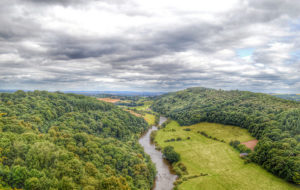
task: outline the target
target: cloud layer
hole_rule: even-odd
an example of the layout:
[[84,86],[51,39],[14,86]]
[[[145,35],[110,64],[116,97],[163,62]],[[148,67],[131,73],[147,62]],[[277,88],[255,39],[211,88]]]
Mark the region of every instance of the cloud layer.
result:
[[300,92],[300,2],[292,0],[226,0],[222,1],[212,0],[208,1],[178,0],[99,0],[89,1],[77,0],[53,1],[29,0],[1,0],[0,8],[0,89],[35,89],[58,90],[128,90],[151,91],[171,91],[193,86],[201,86],[226,89],[236,89],[265,92],[280,92],[291,93]]

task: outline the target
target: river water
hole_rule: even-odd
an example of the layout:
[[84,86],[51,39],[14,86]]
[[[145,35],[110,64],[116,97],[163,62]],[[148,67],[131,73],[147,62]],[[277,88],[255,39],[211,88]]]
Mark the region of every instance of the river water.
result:
[[[173,188],[173,184],[178,176],[175,175],[170,172],[170,166],[167,162],[167,161],[163,159],[163,156],[161,152],[155,149],[155,145],[150,142],[150,136],[151,132],[157,130],[157,126],[151,126],[153,127],[149,129],[146,134],[139,139],[139,143],[144,147],[144,151],[150,156],[152,161],[156,166],[157,173],[155,183],[153,190],[172,190]],[[160,125],[167,120],[165,117],[160,117],[159,125],[160,123]]]

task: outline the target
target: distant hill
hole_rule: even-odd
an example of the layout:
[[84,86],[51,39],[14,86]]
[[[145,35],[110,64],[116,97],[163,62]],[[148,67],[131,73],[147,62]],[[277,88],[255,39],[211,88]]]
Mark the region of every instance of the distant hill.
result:
[[4,93],[2,92],[7,93],[12,93],[18,91],[16,90],[10,90],[0,89],[0,93]]
[[[95,94],[93,95],[102,94],[106,94],[122,96],[155,96],[164,94],[167,92],[145,92],[129,91],[103,91],[89,92],[71,91],[72,93],[79,94]],[[64,93],[69,93],[67,92],[66,92]]]
[[[168,92],[151,92],[129,91],[61,91],[64,93],[71,93],[84,95],[91,96],[99,95],[103,94],[110,95],[127,96],[154,96],[161,95],[166,93]],[[18,91],[16,90],[8,90],[2,89],[0,92],[4,92],[11,93]],[[23,90],[26,91],[32,91],[30,90]]]
[[274,96],[285,99],[290,100],[300,101],[300,94],[271,94]]
[[238,126],[246,129],[255,137],[259,139],[259,142],[251,156],[251,160],[261,165],[267,170],[288,181],[300,184],[300,102],[287,100],[266,94],[235,90],[231,91],[217,90],[198,87],[200,88],[191,88],[181,91],[166,94],[159,96],[152,106],[152,109],[177,121],[182,125],[189,125],[205,121]]

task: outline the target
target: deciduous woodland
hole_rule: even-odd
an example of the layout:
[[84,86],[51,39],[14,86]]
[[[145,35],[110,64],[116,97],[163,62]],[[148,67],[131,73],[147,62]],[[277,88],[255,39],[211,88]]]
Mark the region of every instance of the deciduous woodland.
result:
[[18,91],[12,94],[6,93],[0,93],[0,189],[20,188],[34,190],[58,189],[62,190],[79,189],[89,190],[96,189],[151,189],[155,176],[155,167],[138,143],[138,136],[146,130],[148,126],[144,120],[131,114],[112,104],[99,101],[94,98],[71,94],[53,93],[42,91],[26,92]]
[[241,91],[230,91],[216,90],[204,88],[190,88],[185,90],[164,95],[158,98],[152,106],[152,109],[179,122],[180,125],[190,125],[205,121],[238,126],[247,129],[253,136],[260,140],[253,152],[248,155],[251,161],[257,163],[270,172],[288,181],[300,185],[300,102],[286,100],[264,94]]
[[[238,91],[227,91],[202,88],[190,88],[185,90],[156,97],[153,102],[153,98],[138,98],[130,103],[141,106],[133,107],[118,106],[98,100],[94,97],[73,94],[53,93],[42,91],[6,93],[0,93],[0,189],[11,189],[15,188],[32,190],[49,189],[56,189],[63,190],[76,189],[91,190],[95,189],[122,190],[131,190],[149,189],[153,186],[156,173],[155,167],[138,142],[140,135],[146,131],[149,125],[157,123],[158,114],[150,110],[149,105],[155,111],[168,117],[168,121],[163,124],[157,134],[152,137],[162,149],[165,157],[173,166],[179,177],[175,188],[183,189],[200,188],[208,189],[212,188],[223,189],[223,185],[215,186],[219,179],[215,176],[225,176],[219,171],[225,171],[222,164],[214,164],[217,168],[211,168],[210,161],[203,165],[198,163],[205,163],[206,157],[213,159],[217,155],[228,161],[232,167],[241,167],[242,160],[229,144],[242,152],[250,152],[245,160],[253,163],[239,173],[248,174],[261,174],[270,184],[274,178],[276,182],[275,187],[287,187],[291,189],[298,188],[283,180],[300,185],[300,102],[282,99],[266,94]],[[239,143],[255,139],[259,140],[253,151],[244,149]],[[248,178],[240,177],[236,184],[231,180],[227,187],[241,187]],[[198,159],[188,153],[190,147],[194,147],[194,153],[199,154]],[[257,169],[257,164],[284,180],[279,179],[262,169]],[[234,176],[236,170],[227,168],[228,176]],[[208,154],[211,150],[206,145],[211,145],[215,147],[215,154]],[[218,124],[235,125],[230,127]],[[137,117],[133,112],[144,117]],[[216,180],[212,182],[206,182],[210,179]],[[251,175],[252,180],[257,175]],[[228,157],[235,157],[231,161]],[[238,126],[245,129],[233,127]],[[215,124],[205,122],[220,123]],[[218,150],[227,150],[222,152]]]

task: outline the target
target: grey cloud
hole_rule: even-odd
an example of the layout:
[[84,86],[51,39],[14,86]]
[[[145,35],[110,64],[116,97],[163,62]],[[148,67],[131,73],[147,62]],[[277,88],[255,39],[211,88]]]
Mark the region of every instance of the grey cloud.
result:
[[67,75],[63,76],[59,76],[40,79],[39,80],[35,79],[26,79],[25,78],[24,83],[33,84],[45,84],[49,83],[53,84],[62,83],[67,83],[86,82],[91,81],[88,79],[86,79],[78,76],[78,77],[71,76]]
[[[239,8],[223,14],[221,21],[213,22],[186,19],[186,23],[180,22],[169,27],[149,26],[129,27],[123,32],[106,36],[69,34],[64,28],[53,30],[45,29],[42,24],[30,14],[38,7],[43,11],[44,7],[50,8],[55,5],[60,5],[69,7],[78,5],[83,10],[85,4],[92,3],[80,0],[50,1],[26,0],[26,4],[21,1],[4,1],[0,7],[0,37],[0,88],[7,88],[10,84],[13,88],[17,87],[40,88],[44,85],[49,85],[49,89],[58,88],[62,90],[73,88],[95,90],[101,86],[108,88],[123,87],[130,90],[144,88],[148,90],[174,90],[192,86],[201,86],[232,89],[239,88],[243,90],[266,91],[277,90],[278,86],[285,87],[289,86],[296,92],[300,77],[296,77],[299,66],[299,58],[280,59],[273,50],[268,50],[269,44],[276,42],[290,44],[293,40],[295,45],[294,49],[300,48],[299,38],[293,33],[286,34],[289,40],[251,28],[253,24],[283,28],[287,26],[283,21],[298,18],[300,10],[300,3],[292,1],[277,1],[261,0],[249,1],[248,6]],[[234,51],[242,46],[242,41],[255,35],[261,35],[267,39],[262,45],[253,47],[255,51],[251,61],[247,62],[240,59],[235,54],[231,55],[225,60],[218,58],[217,52],[224,49]],[[125,1],[105,1],[112,6],[117,6],[124,16],[143,16],[151,18],[151,14],[142,12],[134,7],[134,2],[130,2],[125,8],[117,4]],[[216,68],[223,67],[232,67],[232,63],[237,69],[233,71],[221,71]],[[25,41],[34,42],[42,48],[37,48],[24,45]],[[281,71],[277,69],[278,65],[292,67],[291,71]],[[19,5],[29,9],[19,13],[14,7]],[[255,67],[256,62],[266,64],[268,68]],[[12,60],[9,54],[19,56],[21,60]],[[256,74],[246,74],[243,68],[248,68]],[[197,52],[191,55],[180,55],[188,52]],[[278,71],[271,74],[266,69]],[[247,66],[239,69],[242,64]],[[289,17],[282,18],[283,14]]]
[[26,2],[40,5],[57,5],[55,4],[59,5],[68,6],[73,5],[82,4],[87,1],[81,0],[25,0]]
[[269,12],[275,14],[285,14],[293,16],[299,16],[300,14],[299,10],[300,8],[300,3],[299,1],[289,0],[283,0],[285,1],[279,0],[262,0],[264,1],[258,0],[251,0],[250,2],[249,0],[249,5],[260,10],[265,12]]
[[[88,3],[95,2],[103,2],[109,4],[123,4],[128,2],[125,0],[89,0],[89,2],[88,2],[85,0],[24,0],[25,2],[34,4],[40,6],[42,5],[43,6],[60,5],[65,6],[79,6],[84,5]],[[15,0],[19,2],[22,0]]]

